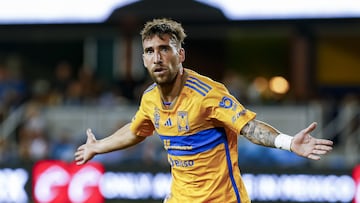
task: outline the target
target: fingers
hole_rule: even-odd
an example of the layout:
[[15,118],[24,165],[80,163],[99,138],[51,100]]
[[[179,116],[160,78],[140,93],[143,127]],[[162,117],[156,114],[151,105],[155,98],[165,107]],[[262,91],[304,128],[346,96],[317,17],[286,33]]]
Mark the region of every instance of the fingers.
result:
[[330,151],[333,149],[332,146],[328,145],[315,145],[315,150]]
[[77,166],[78,165],[82,165],[86,162],[83,160],[79,160],[75,162]]
[[77,165],[82,165],[84,163],[84,159],[81,157],[75,157],[75,161]]
[[323,155],[328,153],[330,151],[326,150],[318,150],[314,149],[311,154],[310,154],[306,157],[313,160],[319,160],[321,159],[320,155]]
[[80,165],[84,163],[83,152],[84,154],[84,146],[82,146],[84,145],[80,146],[77,150],[74,155],[75,158],[74,159],[77,165]]
[[333,142],[330,140],[322,139],[318,139],[311,136],[310,133],[314,131],[317,127],[317,123],[313,122],[306,128],[296,135],[294,140],[297,139],[294,143],[294,147],[292,148],[296,154],[314,160],[319,160],[321,159],[321,155],[327,154],[329,152],[333,149]]
[[[322,146],[324,147],[317,147],[311,151],[311,154],[314,155],[322,155],[327,154],[330,150],[331,152],[332,148],[327,146]],[[319,149],[316,149],[317,148]]]
[[311,154],[306,157],[313,160],[319,160],[322,158],[320,156],[312,154]]
[[312,123],[305,129],[304,133],[307,134],[311,133],[312,131],[316,129],[317,125],[317,124],[318,123],[314,122]]
[[313,149],[312,154],[321,155],[323,155],[329,152],[330,151],[324,150],[314,150]]
[[87,142],[93,142],[91,141],[96,140],[95,135],[93,134],[91,129],[90,128],[86,130],[87,138]]
[[88,136],[92,134],[93,134],[91,129],[89,127],[86,131],[86,132]]
[[76,156],[75,158],[75,162],[77,165],[81,165],[85,163],[85,161],[82,156]]
[[320,139],[316,139],[314,149],[312,150],[312,154],[321,155],[323,155],[329,152],[333,149],[332,144],[333,146],[333,142],[329,140]]
[[329,140],[321,139],[316,139],[315,144],[317,145],[321,145],[332,146],[333,145],[333,141]]
[[[314,160],[319,160],[321,159],[320,155],[322,155],[326,154],[332,150],[332,141],[326,140],[321,140],[324,141],[330,141],[328,142],[320,142],[323,143],[319,145],[315,145],[314,149],[311,152],[307,157],[308,158]],[[322,144],[324,143],[327,143],[327,145]]]
[[81,165],[86,163],[87,162],[87,158],[85,158],[86,149],[87,145],[96,141],[95,135],[92,132],[90,128],[86,130],[87,137],[86,144],[80,146],[74,154],[74,159],[77,165]]

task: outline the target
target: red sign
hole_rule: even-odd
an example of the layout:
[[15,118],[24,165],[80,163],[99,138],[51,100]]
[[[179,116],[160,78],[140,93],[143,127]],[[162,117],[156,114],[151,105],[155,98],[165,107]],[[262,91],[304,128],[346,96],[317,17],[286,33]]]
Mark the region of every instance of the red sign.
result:
[[104,198],[99,189],[99,182],[104,172],[104,169],[102,165],[98,163],[92,162],[79,166],[74,163],[69,164],[61,161],[53,160],[44,160],[35,164],[33,171],[33,185],[32,185],[34,201],[38,203],[62,203],[66,202],[89,203],[97,202],[98,203],[104,202]]
[[355,194],[354,201],[352,202],[356,203],[360,203],[360,165],[359,165],[355,167],[353,171],[353,176],[355,183]]

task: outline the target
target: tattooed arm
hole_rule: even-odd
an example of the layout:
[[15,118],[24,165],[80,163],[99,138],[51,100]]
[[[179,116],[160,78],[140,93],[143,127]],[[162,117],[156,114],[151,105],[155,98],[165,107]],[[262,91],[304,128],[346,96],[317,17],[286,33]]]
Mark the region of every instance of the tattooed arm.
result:
[[[318,139],[311,136],[310,133],[316,128],[317,124],[314,122],[304,129],[295,135],[291,141],[290,148],[291,151],[300,156],[315,160],[319,160],[321,157],[319,156],[325,154],[332,150],[333,142],[329,140],[323,139]],[[275,141],[277,137],[281,134],[278,130],[266,123],[258,120],[252,120],[247,123],[241,130],[241,134],[250,141],[256,144],[268,147],[275,147]]]
[[241,132],[241,136],[242,135],[250,141],[256,144],[268,147],[275,147],[275,139],[280,133],[278,130],[267,124],[261,121],[257,120],[253,120],[249,122],[242,128]]

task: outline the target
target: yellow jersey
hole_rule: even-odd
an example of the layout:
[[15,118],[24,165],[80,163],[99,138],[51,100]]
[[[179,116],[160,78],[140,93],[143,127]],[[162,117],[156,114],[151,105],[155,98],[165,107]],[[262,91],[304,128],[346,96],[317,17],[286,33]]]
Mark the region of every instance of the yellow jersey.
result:
[[160,137],[168,154],[168,160],[171,166],[172,180],[170,193],[165,202],[170,203],[203,203],[207,202],[224,203],[246,203],[250,201],[243,182],[238,165],[238,155],[237,136],[247,122],[255,118],[255,113],[244,108],[228,91],[224,85],[188,69],[184,69],[189,75],[176,102],[171,109],[165,108],[155,83],[148,88],[143,94],[139,108],[132,121],[131,131],[138,136],[149,136],[156,132]]

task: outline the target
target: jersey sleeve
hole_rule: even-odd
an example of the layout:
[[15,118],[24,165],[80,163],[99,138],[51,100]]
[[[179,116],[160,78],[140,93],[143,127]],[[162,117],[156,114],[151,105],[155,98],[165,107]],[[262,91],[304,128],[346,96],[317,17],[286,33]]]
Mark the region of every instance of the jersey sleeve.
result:
[[230,94],[224,85],[220,84],[208,94],[204,101],[204,104],[209,118],[214,122],[216,126],[229,128],[237,134],[239,135],[241,130],[245,125],[248,122],[256,117],[256,113],[249,110],[244,107],[235,97]]
[[146,109],[144,108],[143,101],[142,101],[138,110],[132,120],[130,128],[132,132],[133,133],[138,136],[150,136],[154,134],[154,126],[151,120],[146,112]]

